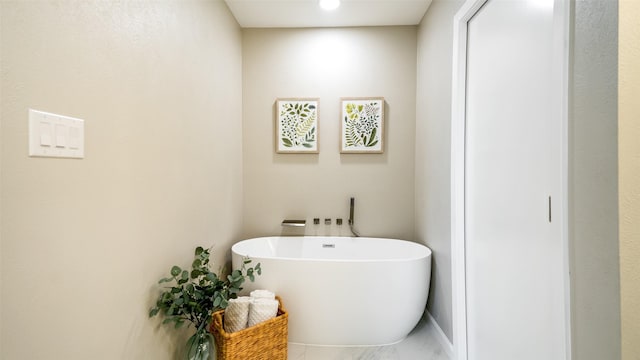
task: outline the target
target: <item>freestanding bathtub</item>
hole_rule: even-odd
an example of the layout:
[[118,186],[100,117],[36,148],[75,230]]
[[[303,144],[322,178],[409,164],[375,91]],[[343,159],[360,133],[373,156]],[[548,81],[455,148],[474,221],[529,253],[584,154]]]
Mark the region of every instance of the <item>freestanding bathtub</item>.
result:
[[420,244],[401,240],[359,237],[320,237],[301,236],[297,237],[268,237],[251,239],[238,242],[232,248],[232,262],[234,270],[241,266],[243,256],[250,256],[253,265],[261,262],[262,276],[257,276],[254,283],[246,281],[243,292],[255,289],[268,289],[280,295],[289,314],[289,342],[311,345],[338,346],[376,346],[396,343],[404,339],[419,321],[425,309],[429,289],[431,265],[431,250]]

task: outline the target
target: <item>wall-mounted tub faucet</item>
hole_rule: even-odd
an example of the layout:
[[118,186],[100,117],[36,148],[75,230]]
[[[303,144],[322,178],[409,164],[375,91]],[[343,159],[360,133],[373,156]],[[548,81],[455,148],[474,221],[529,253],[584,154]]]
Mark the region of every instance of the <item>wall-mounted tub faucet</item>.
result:
[[306,220],[292,220],[286,219],[282,221],[281,225],[285,227],[304,227],[306,224]]
[[354,228],[354,216],[355,198],[351,196],[350,201],[350,209],[348,222],[350,229],[352,233],[355,237],[360,237],[360,235]]

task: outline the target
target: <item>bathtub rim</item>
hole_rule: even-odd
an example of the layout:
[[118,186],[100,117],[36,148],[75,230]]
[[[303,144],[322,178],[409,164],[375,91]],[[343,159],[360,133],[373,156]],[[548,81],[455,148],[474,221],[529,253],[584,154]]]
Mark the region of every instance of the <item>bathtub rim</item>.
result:
[[[392,238],[370,237],[329,236],[319,235],[310,235],[290,236],[277,235],[273,236],[263,236],[244,239],[233,244],[231,248],[231,254],[246,257],[251,260],[258,259],[272,260],[291,261],[320,262],[377,263],[378,262],[402,262],[419,261],[425,259],[430,259],[433,254],[433,250],[423,244],[412,241]],[[342,259],[320,258],[287,257],[281,256],[253,256],[249,254],[241,254],[236,250],[236,246],[242,243],[252,241],[263,239],[270,239],[273,238],[307,238],[316,239],[320,238],[333,239],[359,239],[363,240],[368,239],[378,241],[382,241],[403,242],[419,248],[424,248],[425,252],[424,256],[412,256],[404,258],[393,258],[389,259],[385,258],[353,259],[348,258]]]

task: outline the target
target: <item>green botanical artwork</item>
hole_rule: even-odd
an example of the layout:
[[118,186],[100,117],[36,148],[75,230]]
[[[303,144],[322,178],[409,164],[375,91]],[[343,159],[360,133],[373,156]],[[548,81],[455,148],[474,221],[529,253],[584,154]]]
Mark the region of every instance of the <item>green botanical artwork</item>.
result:
[[318,100],[314,99],[281,99],[277,101],[277,152],[318,152],[318,143],[317,139],[318,135]]
[[374,98],[370,99],[342,99],[342,145],[341,152],[366,152],[381,153],[383,150],[382,144],[383,140],[383,112],[384,100],[381,98]]

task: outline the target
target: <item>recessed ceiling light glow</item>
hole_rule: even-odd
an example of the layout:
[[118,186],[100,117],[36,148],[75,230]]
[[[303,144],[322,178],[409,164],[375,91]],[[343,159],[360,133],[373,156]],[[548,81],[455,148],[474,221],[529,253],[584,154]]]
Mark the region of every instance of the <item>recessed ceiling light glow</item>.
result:
[[333,10],[339,7],[340,5],[340,0],[319,0],[319,5],[322,9],[327,10]]

